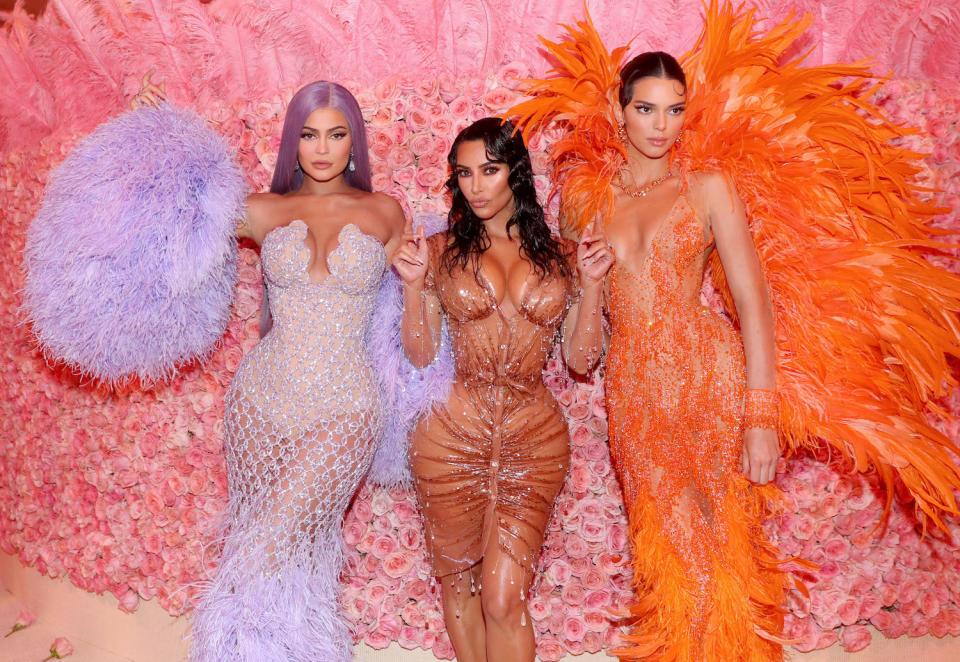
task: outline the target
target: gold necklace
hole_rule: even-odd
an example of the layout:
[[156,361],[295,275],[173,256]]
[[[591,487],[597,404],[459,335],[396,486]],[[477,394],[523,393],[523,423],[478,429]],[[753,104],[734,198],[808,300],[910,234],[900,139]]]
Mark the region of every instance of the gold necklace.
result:
[[618,172],[617,179],[617,183],[621,189],[633,198],[639,198],[644,197],[652,190],[672,176],[672,172],[668,170],[665,174],[655,179],[641,187],[637,187],[633,185],[628,185],[623,182],[622,174]]

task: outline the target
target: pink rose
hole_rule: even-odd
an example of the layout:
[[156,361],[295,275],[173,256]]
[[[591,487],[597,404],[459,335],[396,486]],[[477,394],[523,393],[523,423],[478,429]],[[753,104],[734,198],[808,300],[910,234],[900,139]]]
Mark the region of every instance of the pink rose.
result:
[[404,118],[411,131],[415,132],[421,132],[426,130],[430,125],[432,119],[429,113],[422,109],[415,108],[407,112]]
[[551,614],[551,608],[549,602],[540,596],[534,596],[527,601],[527,606],[529,614],[534,621],[540,621],[550,616]]
[[563,635],[566,641],[582,641],[586,634],[586,625],[582,618],[578,616],[569,616],[564,620]]
[[585,598],[585,592],[582,586],[579,582],[570,582],[563,587],[561,591],[561,597],[566,604],[576,607],[582,606]]
[[498,73],[496,78],[506,85],[513,86],[520,83],[523,79],[527,77],[529,69],[526,64],[519,62],[512,62],[503,66]]
[[412,166],[407,166],[394,172],[393,177],[396,183],[403,188],[409,188],[414,184],[416,173],[416,168]]
[[399,97],[399,90],[396,76],[383,79],[376,84],[373,90],[374,97],[379,104],[391,103]]
[[496,114],[506,110],[513,105],[517,98],[517,94],[511,90],[503,87],[499,87],[489,91],[484,95],[483,100],[484,105],[490,113]]
[[486,85],[484,80],[479,78],[474,77],[467,80],[463,83],[464,91],[465,95],[478,102],[483,95]]
[[423,542],[421,528],[410,525],[403,525],[397,533],[397,539],[401,547],[408,550],[417,550],[422,546]]
[[840,636],[840,642],[846,652],[856,652],[862,650],[868,646],[871,641],[872,637],[869,629],[862,625],[850,625],[844,628]]
[[[607,548],[616,553],[624,551],[626,547],[627,536],[623,525],[619,524],[612,524],[606,532],[606,536]],[[590,540],[585,534],[584,539]]]
[[582,577],[591,567],[591,561],[585,557],[575,557],[569,558],[568,562],[570,566],[571,572],[575,577]]
[[837,614],[844,625],[851,625],[859,619],[860,609],[860,604],[858,600],[854,598],[849,598],[842,603],[837,611]]
[[373,512],[369,502],[358,498],[354,503],[352,510],[352,512],[360,522],[366,523],[372,521],[373,517]]
[[587,544],[583,539],[575,535],[569,535],[565,537],[564,546],[568,555],[572,557],[584,557],[588,552]]
[[573,491],[578,493],[585,492],[589,489],[593,481],[593,477],[588,468],[582,465],[574,465],[569,473],[568,480]]
[[454,649],[445,632],[442,637],[437,639],[432,647],[432,651],[435,657],[439,659],[454,659]]
[[371,553],[379,559],[384,559],[396,549],[396,542],[388,536],[382,535],[375,540],[371,549]]
[[442,76],[437,80],[439,96],[443,102],[448,103],[454,100],[459,92],[457,85],[449,76]]
[[426,625],[426,620],[418,605],[412,602],[407,602],[402,608],[399,615],[405,624],[418,628],[424,628]]
[[421,166],[418,170],[415,178],[419,188],[423,188],[424,192],[439,193],[446,179],[446,173],[440,167],[423,167],[421,162]]
[[414,561],[411,553],[405,551],[400,552],[394,552],[388,555],[383,561],[383,570],[386,575],[392,578],[398,578],[407,574],[413,566]]
[[431,119],[430,132],[436,136],[448,136],[453,133],[452,128],[453,127],[451,119],[449,117],[439,116]]
[[604,632],[610,625],[610,620],[605,614],[598,611],[587,611],[583,616],[586,627],[591,633],[595,633]]
[[387,648],[390,643],[390,638],[384,634],[379,629],[374,631],[367,633],[363,640],[367,645],[376,650],[381,650]]
[[461,96],[452,100],[449,105],[451,115],[454,120],[458,120],[467,119],[474,104],[468,99],[465,97]]
[[362,524],[354,520],[344,525],[343,534],[344,540],[347,545],[355,546],[362,540],[365,529]]
[[35,614],[28,610],[21,610],[13,624],[11,630],[4,637],[8,636],[33,624],[36,620]]
[[435,146],[435,142],[433,136],[427,132],[422,132],[412,135],[408,143],[408,146],[412,153],[418,157],[434,150]]
[[555,559],[549,563],[546,569],[545,576],[553,585],[562,586],[568,582],[571,576],[569,565],[561,559]]
[[129,613],[135,612],[139,605],[139,597],[135,591],[131,590],[127,590],[118,600],[118,606],[120,610]]
[[388,106],[382,106],[370,117],[369,121],[371,126],[379,128],[386,128],[393,124],[396,120],[396,115],[392,107]]
[[411,650],[419,647],[422,640],[422,629],[415,627],[407,626],[403,626],[400,630],[397,641],[401,648]]
[[536,652],[537,658],[545,662],[554,662],[558,660],[566,653],[560,643],[555,640],[547,640],[542,638],[537,642]]
[[586,589],[593,591],[600,589],[606,586],[606,577],[596,567],[592,567],[583,575],[583,584]]
[[[585,446],[593,439],[587,427],[575,424],[571,426],[570,438],[572,446]],[[568,411],[568,413],[572,412],[574,408],[583,407],[583,405],[575,404]]]
[[60,659],[69,656],[74,652],[74,648],[71,642],[65,637],[57,637],[49,649],[51,655],[47,659],[55,658]]

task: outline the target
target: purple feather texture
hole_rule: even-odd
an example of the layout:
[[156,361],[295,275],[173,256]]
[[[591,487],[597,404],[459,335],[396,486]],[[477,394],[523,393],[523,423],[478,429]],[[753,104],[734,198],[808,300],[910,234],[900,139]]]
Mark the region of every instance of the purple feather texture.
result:
[[[446,399],[453,380],[454,370],[451,344],[447,327],[444,323],[437,355],[431,363],[422,369],[415,368],[406,357],[401,343],[401,322],[403,306],[402,284],[391,268],[384,277],[367,337],[368,351],[374,368],[378,375],[384,397],[385,427],[366,480],[374,484],[389,486],[410,484],[412,479],[408,461],[409,435],[417,420],[437,402]],[[413,220],[416,227],[423,223],[428,236],[446,229],[446,218],[434,215],[422,215]]]
[[310,559],[293,558],[278,569],[267,563],[262,568],[257,564],[270,556],[270,544],[255,544],[241,533],[234,532],[229,539],[214,578],[203,586],[203,608],[195,610],[190,635],[192,640],[190,662],[315,662],[321,660],[332,662],[349,662],[352,658],[350,627],[339,605],[342,540],[316,540]]
[[134,375],[146,382],[170,378],[181,364],[206,356],[226,329],[235,289],[237,253],[235,227],[243,214],[245,191],[243,176],[222,139],[196,115],[166,106],[131,111],[105,123],[79,143],[51,175],[40,211],[29,226],[24,253],[26,280],[23,309],[46,355],[102,382],[121,382]]

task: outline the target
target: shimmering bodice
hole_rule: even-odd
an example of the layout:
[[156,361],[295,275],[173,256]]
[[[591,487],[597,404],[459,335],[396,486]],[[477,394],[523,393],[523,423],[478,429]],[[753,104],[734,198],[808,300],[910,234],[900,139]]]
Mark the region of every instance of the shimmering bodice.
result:
[[308,274],[311,252],[306,243],[307,225],[296,219],[287,226],[276,228],[265,237],[261,253],[274,324],[272,329],[247,357],[234,379],[241,381],[246,396],[261,401],[261,405],[286,421],[307,423],[336,407],[351,411],[370,409],[376,405],[378,395],[363,342],[385,265],[384,247],[376,237],[362,233],[356,225],[347,224],[338,232],[339,245],[326,257],[329,274],[321,283],[313,282]]
[[431,238],[431,272],[428,276],[428,288],[436,291],[450,327],[457,378],[468,384],[539,384],[544,363],[553,346],[559,326],[570,304],[572,294],[570,284],[562,277],[551,275],[542,280],[531,278],[524,286],[516,315],[504,315],[491,285],[481,272],[476,279],[471,269],[455,268],[452,274],[439,266],[446,236],[441,234]]
[[[700,308],[699,295],[712,240],[685,197],[681,194],[655,233],[649,253],[637,272],[633,272],[618,260],[611,273],[610,307],[612,311],[623,310],[631,311],[624,317],[613,313],[611,321],[615,325],[620,321],[634,322],[642,320],[646,327],[650,327],[668,317],[684,316]],[[636,316],[640,319],[629,319]]]

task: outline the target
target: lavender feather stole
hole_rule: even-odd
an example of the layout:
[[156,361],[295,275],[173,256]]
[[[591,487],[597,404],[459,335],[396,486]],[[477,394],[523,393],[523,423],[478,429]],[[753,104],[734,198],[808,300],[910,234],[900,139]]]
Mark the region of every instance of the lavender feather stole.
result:
[[[391,268],[385,276],[378,297],[373,318],[367,334],[368,351],[381,385],[386,423],[367,480],[380,486],[409,485],[412,479],[408,462],[409,435],[417,420],[437,402],[447,399],[453,380],[454,369],[450,337],[445,323],[442,331],[441,342],[433,362],[422,369],[415,368],[406,357],[401,344],[401,323],[403,307],[402,284]],[[414,219],[415,226],[423,225],[428,236],[446,229],[446,218],[434,215],[423,215]]]
[[40,210],[28,228],[24,252],[25,284],[23,309],[47,358],[67,363],[82,373],[105,382],[118,382],[134,375],[147,382],[172,376],[180,365],[209,354],[224,331],[230,316],[236,281],[236,225],[243,213],[245,183],[223,140],[202,119],[189,112],[165,106],[128,112],[107,122],[81,141],[50,177]]

